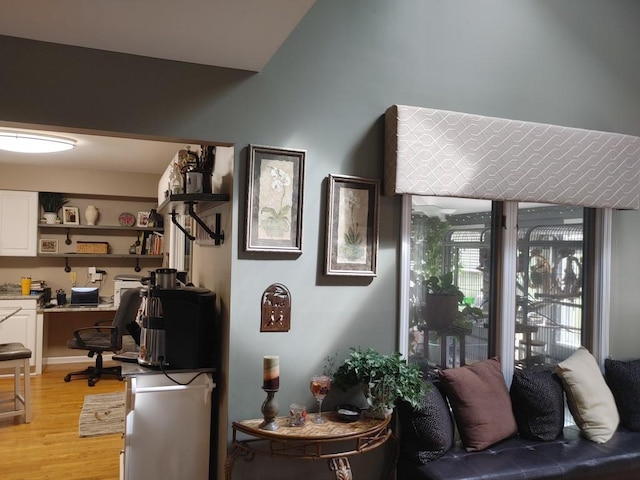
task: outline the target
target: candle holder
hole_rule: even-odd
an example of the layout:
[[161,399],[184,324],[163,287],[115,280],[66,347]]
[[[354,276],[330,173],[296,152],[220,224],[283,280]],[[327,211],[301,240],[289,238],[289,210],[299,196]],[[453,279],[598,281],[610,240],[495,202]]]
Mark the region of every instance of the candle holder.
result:
[[279,389],[268,389],[263,387],[263,390],[267,393],[267,397],[263,403],[261,409],[264,419],[260,426],[261,429],[273,431],[278,430],[278,425],[275,420],[279,412],[279,406],[277,401],[275,398],[275,394]]

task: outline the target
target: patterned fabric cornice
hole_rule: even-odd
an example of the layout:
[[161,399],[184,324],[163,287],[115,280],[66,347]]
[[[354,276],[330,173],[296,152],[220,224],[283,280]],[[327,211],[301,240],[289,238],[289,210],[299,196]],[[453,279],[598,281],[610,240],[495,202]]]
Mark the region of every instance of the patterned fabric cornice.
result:
[[634,136],[513,120],[425,108],[394,105],[387,109],[385,117],[385,195],[404,194],[507,200],[629,209],[640,209],[640,138]]

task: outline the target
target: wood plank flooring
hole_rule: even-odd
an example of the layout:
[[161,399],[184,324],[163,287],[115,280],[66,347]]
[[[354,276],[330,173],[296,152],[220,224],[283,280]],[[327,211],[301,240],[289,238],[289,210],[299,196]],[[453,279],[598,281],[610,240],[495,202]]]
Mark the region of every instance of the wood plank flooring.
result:
[[[48,366],[42,375],[31,376],[32,398],[32,418],[30,424],[24,424],[20,417],[0,419],[0,478],[4,480],[115,480],[119,479],[119,452],[124,447],[121,435],[107,435],[95,437],[80,438],[78,434],[78,421],[85,395],[123,391],[126,385],[110,376],[101,380],[93,387],[88,387],[87,382],[78,377],[67,384],[62,380],[66,373],[84,368],[82,364]],[[10,398],[13,387],[13,377],[1,377],[0,382],[0,398]]]

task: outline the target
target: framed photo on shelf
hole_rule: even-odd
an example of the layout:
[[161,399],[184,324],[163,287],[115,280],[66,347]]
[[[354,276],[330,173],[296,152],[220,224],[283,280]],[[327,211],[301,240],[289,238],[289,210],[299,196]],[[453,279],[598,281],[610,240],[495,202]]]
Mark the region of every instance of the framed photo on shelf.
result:
[[149,218],[150,212],[143,212],[141,211],[137,213],[137,222],[136,226],[141,227],[147,227],[148,225]]
[[304,176],[306,151],[254,145],[249,145],[247,176],[247,201],[245,243],[245,250],[250,252],[302,253],[302,225]]
[[58,253],[58,239],[39,239],[39,253],[54,254]]
[[63,206],[62,209],[62,218],[63,224],[67,224],[78,225],[80,224],[79,219],[79,211],[77,207],[73,207]]
[[325,268],[325,275],[360,276],[377,276],[378,225],[379,181],[351,176],[328,175]]

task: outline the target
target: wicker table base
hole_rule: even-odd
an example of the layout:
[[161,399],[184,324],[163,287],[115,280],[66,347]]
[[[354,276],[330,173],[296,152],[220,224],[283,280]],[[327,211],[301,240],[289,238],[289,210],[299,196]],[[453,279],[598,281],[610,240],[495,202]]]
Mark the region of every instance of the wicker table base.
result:
[[[231,480],[232,468],[236,458],[242,456],[251,461],[255,454],[260,454],[284,458],[311,459],[328,459],[329,468],[337,480],[352,480],[349,457],[371,450],[385,444],[392,436],[389,426],[390,417],[382,420],[364,418],[352,423],[339,422],[333,412],[323,414],[328,421],[322,425],[309,421],[302,427],[289,427],[287,417],[277,417],[278,429],[274,431],[263,430],[258,427],[264,419],[243,420],[233,423],[233,448],[227,459],[225,467],[225,480]],[[397,455],[397,445],[393,437],[393,458],[384,474],[383,479],[392,479]],[[242,440],[238,439],[238,433],[250,437]]]

